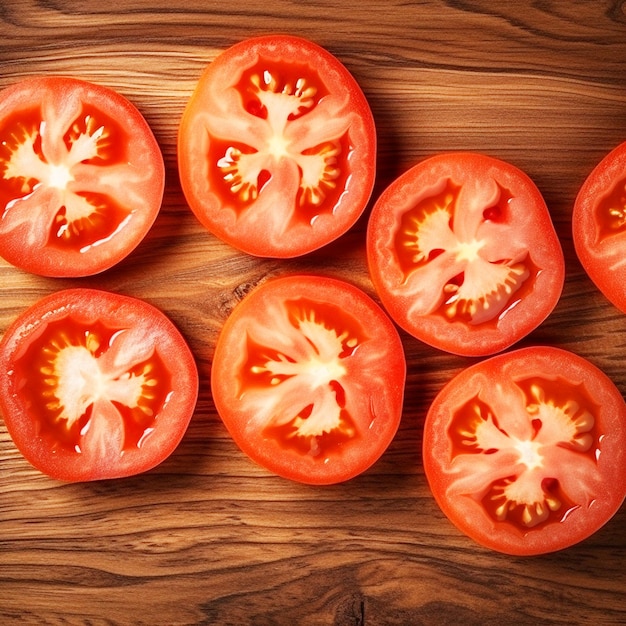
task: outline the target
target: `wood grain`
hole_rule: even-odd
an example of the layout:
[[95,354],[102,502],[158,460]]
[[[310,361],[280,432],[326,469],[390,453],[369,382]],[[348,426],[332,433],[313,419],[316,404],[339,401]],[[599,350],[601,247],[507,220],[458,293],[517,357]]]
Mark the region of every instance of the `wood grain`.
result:
[[566,254],[567,276],[563,297],[553,315],[521,344],[546,343],[571,349],[598,364],[626,394],[626,318],[608,303],[587,278],[575,257],[570,232],[571,208],[579,186],[596,162],[626,136],[626,3],[614,0],[495,3],[487,0],[363,1],[357,5],[330,1],[222,2],[151,0],[6,0],[0,7],[0,88],[32,74],[67,74],[113,87],[134,102],[149,121],[163,150],[168,175],[162,212],[150,234],[132,256],[105,274],[88,279],[56,280],[28,275],[0,261],[0,332],[26,307],[53,290],[79,285],[98,287],[145,298],[165,311],[184,333],[197,358],[202,379],[199,405],[186,437],[170,459],[144,475],[117,481],[71,486],[41,476],[21,458],[0,421],[0,623],[300,625],[626,623],[626,509],[589,540],[561,553],[528,559],[508,557],[482,549],[456,531],[438,509],[429,492],[420,463],[421,428],[427,407],[441,385],[470,361],[433,350],[402,334],[409,366],[403,424],[389,450],[371,470],[346,484],[320,489],[289,483],[251,464],[230,441],[211,403],[208,382],[212,351],[219,328],[235,304],[261,279],[290,271],[320,271],[354,282],[373,295],[364,257],[365,216],[349,234],[322,251],[294,261],[257,260],[238,253],[204,232],[185,204],[177,178],[175,144],[178,121],[201,70],[224,48],[251,35],[281,31],[308,37],[337,55],[363,86],[377,121],[380,154],[375,196],[399,174],[424,156],[448,150],[478,150],[510,161],[530,174],[545,196]]

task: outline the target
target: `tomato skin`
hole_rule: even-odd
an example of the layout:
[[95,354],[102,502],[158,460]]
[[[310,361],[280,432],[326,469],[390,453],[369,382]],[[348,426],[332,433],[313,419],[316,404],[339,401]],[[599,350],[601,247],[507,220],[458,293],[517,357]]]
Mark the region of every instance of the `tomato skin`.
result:
[[[59,291],[43,298],[22,313],[7,330],[0,342],[0,409],[8,431],[20,452],[35,468],[53,478],[68,482],[89,481],[124,477],[147,471],[165,460],[179,444],[193,414],[198,392],[198,374],[193,356],[181,334],[163,313],[148,303],[135,298],[93,289],[75,288]],[[90,398],[82,407],[83,397]]]
[[359,288],[338,279],[309,275],[289,275],[270,279],[258,286],[239,303],[226,321],[217,342],[212,365],[211,386],[215,406],[233,440],[253,461],[284,478],[313,485],[333,484],[351,479],[372,466],[384,452],[395,435],[401,418],[406,370],[404,352],[397,330],[380,307]]
[[511,346],[541,324],[557,304],[563,287],[565,268],[563,253],[546,205],[539,191],[529,177],[513,165],[485,155],[462,152],[434,155],[412,167],[389,185],[375,203],[369,219],[367,231],[367,258],[371,277],[382,303],[396,323],[418,339],[441,350],[464,356],[488,356]]
[[[620,507],[626,494],[626,405],[619,391],[608,377],[592,363],[577,355],[559,348],[538,346],[519,349],[492,357],[463,370],[447,383],[435,398],[426,416],[422,450],[425,473],[434,496],[442,511],[457,528],[483,546],[511,555],[535,555],[561,550],[586,539],[608,522]],[[525,484],[524,491],[541,490],[540,507],[513,506],[502,494],[508,477],[514,477],[513,486]],[[480,420],[475,412],[467,412],[468,407],[480,407]],[[503,509],[507,517],[499,519],[493,515]],[[526,524],[520,524],[521,512],[528,515]]]
[[184,195],[197,218],[210,232],[232,246],[254,256],[280,258],[292,258],[315,250],[338,238],[353,226],[366,207],[373,189],[376,165],[376,134],[373,116],[365,96],[354,78],[336,58],[320,46],[301,38],[287,35],[266,35],[242,41],[222,52],[203,72],[181,119],[178,141],[179,174]]
[[626,265],[624,261],[626,242],[626,142],[623,142],[603,157],[590,173],[578,192],[573,209],[572,220],[573,239],[576,253],[583,267],[596,286],[614,306],[626,314]]
[[134,250],[149,231],[159,212],[164,191],[165,167],[159,146],[148,124],[136,107],[120,94],[106,87],[73,78],[57,76],[27,78],[4,89],[0,95],[0,256],[15,266],[31,273],[53,277],[76,277],[97,274],[117,264]]

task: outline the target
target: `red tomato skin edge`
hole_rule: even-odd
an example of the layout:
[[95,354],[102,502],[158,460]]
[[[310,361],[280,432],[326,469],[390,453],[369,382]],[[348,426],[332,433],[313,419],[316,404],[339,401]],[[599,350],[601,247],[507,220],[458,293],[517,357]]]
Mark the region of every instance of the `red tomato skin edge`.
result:
[[[610,267],[611,263],[607,262],[603,264],[594,250],[599,244],[595,240],[595,221],[592,216],[597,198],[606,194],[613,188],[616,178],[626,176],[626,141],[615,147],[597,163],[583,183],[575,200],[572,216],[572,229],[575,252],[585,271],[598,290],[617,308],[623,313],[626,313],[626,269],[619,273]],[[620,251],[619,258],[623,258],[624,254]]]
[[[431,347],[456,355],[466,357],[487,357],[506,350],[524,338],[544,322],[558,304],[565,283],[565,260],[556,231],[544,199],[534,182],[524,171],[509,163],[480,153],[464,152],[453,152],[433,155],[421,161],[395,179],[380,195],[373,210],[391,200],[397,189],[409,184],[414,170],[449,159],[459,158],[465,160],[477,158],[486,163],[495,163],[513,173],[545,210],[540,219],[546,239],[546,249],[550,247],[553,251],[549,278],[547,272],[541,272],[537,279],[540,289],[544,289],[547,297],[540,299],[533,297],[533,305],[517,305],[517,309],[532,309],[533,319],[521,319],[518,324],[506,332],[491,328],[485,330],[478,326],[469,330],[461,330],[461,322],[447,323],[443,326],[436,324],[428,316],[424,317],[421,324],[412,324],[404,319],[403,305],[400,299],[394,302],[394,298],[386,293],[385,280],[376,266],[376,260],[378,243],[376,231],[371,217],[368,224],[366,241],[369,274],[384,307],[395,322],[408,333]],[[508,314],[505,318],[508,324],[512,317]]]
[[[134,234],[131,244],[113,250],[107,248],[107,258],[92,257],[91,261],[81,252],[60,252],[50,248],[40,254],[25,256],[21,242],[3,244],[1,257],[16,267],[33,274],[55,278],[72,278],[89,276],[101,273],[115,266],[131,254],[143,240],[155,222],[160,210],[165,187],[165,166],[162,152],[149,124],[136,106],[124,96],[111,88],[83,80],[65,76],[37,76],[26,78],[1,90],[0,118],[16,109],[13,101],[20,102],[20,94],[25,90],[45,89],[67,91],[81,90],[94,94],[113,105],[114,109],[123,115],[122,125],[131,120],[133,129],[140,128],[146,151],[155,170],[155,174],[149,186],[149,195],[155,198],[152,211],[134,219],[133,224],[139,224],[140,230]],[[108,107],[102,110],[111,116],[112,111]],[[131,225],[127,225],[123,230],[127,232]],[[3,111],[8,105],[9,111]]]
[[[342,280],[315,274],[287,274],[271,278],[260,284],[247,295],[252,295],[266,284],[283,282],[288,283],[309,278],[330,285],[336,284],[354,295],[359,300],[365,295],[380,315],[381,325],[387,325],[396,345],[397,355],[389,365],[389,380],[398,382],[387,387],[387,395],[393,399],[392,403],[399,408],[397,414],[387,416],[391,423],[388,430],[394,434],[388,439],[390,444],[398,430],[402,415],[406,375],[406,362],[400,337],[395,327],[382,308],[358,287]],[[313,475],[294,464],[288,468],[275,457],[265,457],[261,460],[254,447],[241,432],[228,426],[227,420],[222,420],[231,437],[240,449],[257,465],[282,478],[314,486],[328,486],[345,482],[356,477],[372,467],[386,451],[387,446],[366,463],[361,463],[339,476],[334,472],[329,473],[322,471]],[[211,386],[214,391],[213,400],[219,415],[226,414],[230,406],[223,401],[220,394],[215,392],[221,374],[212,366],[211,373]],[[224,324],[219,337],[227,337],[236,321],[235,308]],[[218,338],[213,361],[221,360],[219,353],[228,350]]]
[[[89,288],[71,288],[45,296],[20,314],[9,327],[0,341],[0,411],[6,427],[17,449],[33,467],[51,478],[65,482],[84,482],[127,477],[146,472],[166,460],[178,446],[186,431],[195,409],[199,387],[199,377],[194,357],[185,340],[168,317],[151,304],[137,298]],[[178,377],[178,393],[168,404],[168,413],[159,415],[168,419],[169,430],[167,436],[160,438],[160,448],[152,451],[144,445],[141,452],[147,455],[137,463],[123,464],[113,468],[106,460],[97,465],[85,464],[78,455],[65,453],[51,454],[49,448],[39,440],[19,398],[14,378],[11,374],[14,362],[29,345],[30,340],[35,340],[45,329],[46,323],[62,319],[75,310],[84,316],[86,309],[80,304],[87,304],[89,313],[94,321],[100,319],[101,311],[113,315],[113,322],[121,325],[133,318],[150,319],[152,328],[165,331],[169,347],[175,347],[176,353],[172,360],[166,360],[167,365],[175,362],[176,368],[173,373]]]
[[[204,227],[215,236],[231,246],[252,256],[263,258],[286,259],[300,257],[320,249],[343,236],[358,220],[365,211],[374,189],[377,163],[377,135],[375,121],[367,99],[356,79],[337,57],[323,47],[307,39],[289,34],[276,33],[262,35],[242,40],[223,50],[218,58],[228,58],[236,55],[247,46],[296,46],[308,51],[313,58],[317,55],[326,60],[333,66],[333,71],[341,76],[361,118],[364,122],[367,133],[365,142],[368,147],[368,167],[359,167],[358,173],[359,189],[352,188],[350,195],[354,198],[351,203],[361,208],[352,212],[350,221],[344,220],[344,226],[332,237],[321,238],[318,234],[312,244],[297,244],[297,248],[286,247],[279,249],[270,243],[266,244],[257,231],[244,242],[235,236],[231,236],[214,226],[211,219],[206,216],[201,202],[195,199],[194,186],[189,173],[193,168],[185,146],[186,127],[192,124],[189,111],[198,91],[198,87],[209,79],[214,70],[213,63],[209,64],[201,74],[193,93],[181,118],[178,135],[177,146],[178,166],[183,193],[191,210]],[[349,200],[343,199],[341,204],[346,204]]]
[[[622,442],[626,441],[626,402],[612,381],[603,371],[586,359],[566,350],[550,346],[529,346],[494,356],[464,369],[445,384],[432,402],[426,417],[422,447],[422,458],[428,484],[432,494],[439,507],[451,523],[462,533],[480,545],[494,551],[513,556],[532,557],[560,551],[586,540],[608,523],[621,507],[626,497],[626,445],[613,445],[605,470],[610,477],[611,497],[600,502],[596,501],[585,512],[593,515],[598,522],[593,524],[587,523],[577,515],[580,511],[576,510],[559,526],[552,524],[553,533],[531,532],[523,539],[508,540],[496,532],[482,529],[473,530],[471,520],[459,514],[443,493],[446,485],[440,478],[440,458],[448,458],[440,442],[444,429],[433,429],[432,424],[443,410],[443,405],[448,403],[449,394],[457,398],[456,404],[465,399],[463,388],[472,376],[475,368],[487,363],[496,370],[511,357],[521,357],[534,361],[538,359],[554,361],[554,373],[559,372],[558,364],[565,357],[572,373],[583,379],[588,390],[601,392],[607,402],[601,408],[608,427],[605,432],[616,431]],[[563,372],[564,377],[568,377],[569,372]],[[458,387],[459,393],[452,392]]]

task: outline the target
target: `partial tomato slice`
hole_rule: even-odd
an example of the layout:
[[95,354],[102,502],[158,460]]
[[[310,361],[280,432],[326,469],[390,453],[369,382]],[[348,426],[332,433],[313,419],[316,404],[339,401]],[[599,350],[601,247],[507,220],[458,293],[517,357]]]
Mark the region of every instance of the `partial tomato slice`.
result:
[[181,119],[178,150],[179,170],[183,191],[192,210],[207,229],[231,245],[253,255],[268,257],[294,257],[317,249],[342,235],[356,222],[368,202],[374,182],[376,159],[376,136],[373,118],[366,99],[355,80],[336,58],[315,44],[295,37],[274,35],[254,38],[239,43],[220,54],[203,73]]
[[626,314],[626,141],[613,149],[597,164],[581,187],[576,199],[572,216],[573,239],[577,255],[581,263],[591,279],[608,300]]
[[448,153],[426,159],[402,175],[386,189],[375,204],[368,223],[367,250],[371,276],[383,304],[397,323],[417,338],[440,349],[465,356],[482,356],[498,352],[515,343],[543,322],[558,302],[564,283],[564,258],[549,212],[538,189],[524,173],[510,164],[482,155],[470,153]]
[[397,431],[401,416],[406,368],[403,347],[396,329],[382,310],[361,289],[339,280],[316,276],[290,276],[271,280],[256,288],[235,309],[225,324],[218,340],[213,360],[211,382],[214,402],[223,421],[236,443],[256,462],[283,477],[310,484],[330,484],[347,480],[366,470],[383,454]]
[[467,368],[451,380],[436,397],[430,408],[424,425],[423,458],[425,472],[434,496],[442,510],[458,528],[482,545],[508,554],[529,555],[557,551],[584,540],[605,524],[618,510],[626,495],[626,405],[619,391],[606,375],[585,359],[565,350],[548,347],[531,347],[496,356]]
[[10,435],[23,456],[36,468],[54,478],[66,481],[83,481],[114,478],[136,474],[154,467],[170,455],[183,437],[194,410],[198,391],[198,376],[194,359],[185,341],[169,319],[153,306],[134,298],[91,289],[71,289],[58,292],[39,301],[20,316],[7,331],[0,343],[0,409]]
[[159,147],[146,121],[135,107],[121,95],[107,88],[75,79],[56,77],[29,78],[0,92],[0,255],[14,265],[33,273],[49,276],[70,277],[90,275],[108,269],[125,257],[142,241],[152,225],[160,209],[164,187],[164,163]]

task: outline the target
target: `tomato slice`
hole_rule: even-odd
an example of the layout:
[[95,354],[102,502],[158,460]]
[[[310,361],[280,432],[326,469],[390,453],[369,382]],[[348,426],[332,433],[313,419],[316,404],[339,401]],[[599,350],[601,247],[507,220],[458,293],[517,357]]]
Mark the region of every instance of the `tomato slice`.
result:
[[564,283],[564,262],[563,253],[544,200],[534,183],[516,167],[488,156],[470,153],[447,153],[426,159],[399,177],[383,192],[372,210],[367,230],[367,253],[371,277],[383,304],[396,322],[415,337],[439,349],[465,356],[485,356],[507,348],[535,329],[550,313],[558,302]]
[[193,413],[198,393],[198,375],[194,359],[181,334],[161,311],[138,299],[97,290],[77,288],[57,292],[39,301],[19,316],[0,341],[0,409],[9,433],[18,449],[34,467],[54,478],[72,482],[115,478],[136,474],[154,467],[170,455],[183,437]]
[[75,79],[60,77],[37,77],[24,80],[0,92],[0,255],[15,266],[36,274],[59,277],[72,277],[96,274],[113,266],[129,254],[143,239],[151,227],[160,209],[164,188],[164,163],[159,147],[147,123],[138,110],[122,96],[107,88]]
[[181,184],[189,205],[202,224],[211,232],[234,247],[255,256],[283,258],[298,256],[317,249],[342,235],[356,222],[368,202],[374,183],[376,159],[376,133],[372,114],[364,94],[351,74],[334,56],[311,42],[293,36],[273,35],[254,38],[239,43],[221,53],[202,74],[181,120],[178,151]]
[[385,451],[397,431],[401,417],[406,369],[403,347],[395,327],[383,311],[359,288],[339,280],[318,276],[296,276],[272,279],[259,286],[241,301],[227,320],[217,341],[212,367],[211,382],[214,401],[219,414],[234,440],[251,459],[280,476],[309,484],[330,484],[348,480],[369,468]]
[[572,216],[573,239],[577,255],[586,272],[598,288],[610,302],[626,314],[626,141],[612,150],[597,164],[581,187],[576,199]]
[[552,347],[529,347],[496,356],[473,365],[454,377],[439,393],[430,407],[424,426],[423,457],[425,473],[435,498],[442,510],[459,529],[482,545],[508,554],[529,555],[557,551],[586,539],[606,523],[618,510],[626,495],[626,405],[619,391],[608,377],[589,361],[568,351]]

